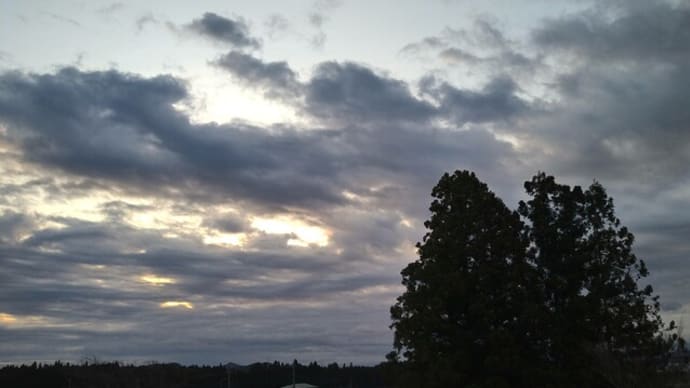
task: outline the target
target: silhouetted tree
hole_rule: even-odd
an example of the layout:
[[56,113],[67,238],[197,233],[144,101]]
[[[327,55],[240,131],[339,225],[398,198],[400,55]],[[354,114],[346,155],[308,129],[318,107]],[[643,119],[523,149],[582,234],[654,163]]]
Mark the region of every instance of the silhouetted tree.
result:
[[391,311],[395,333],[395,352],[390,355],[395,360],[401,356],[405,363],[404,385],[421,387],[506,386],[521,379],[520,374],[523,355],[522,337],[525,332],[520,316],[527,307],[528,295],[527,282],[532,271],[525,261],[526,241],[521,236],[522,224],[517,213],[510,211],[472,172],[458,171],[451,175],[445,174],[432,192],[431,217],[425,224],[428,232],[418,245],[419,259],[406,267],[402,272],[405,293],[400,296]]
[[637,282],[648,274],[646,267],[631,251],[633,236],[615,217],[612,202],[601,185],[595,183],[585,190],[556,183],[553,177],[539,174],[524,185],[531,200],[519,204],[519,212],[511,212],[472,172],[458,171],[451,175],[445,174],[432,192],[431,217],[425,224],[428,231],[418,246],[419,259],[402,270],[402,282],[406,289],[391,309],[395,351],[388,355],[393,364],[404,366],[395,373],[401,377],[398,385],[414,387],[628,387],[659,383],[658,377],[675,336],[666,336],[659,314],[658,297],[653,297],[651,287],[638,288]]
[[[592,386],[599,384],[618,386],[632,386],[650,378],[655,380],[659,367],[663,364],[676,335],[666,336],[660,315],[658,297],[652,295],[652,286],[638,287],[638,282],[649,274],[644,262],[632,253],[633,236],[615,215],[613,201],[597,181],[585,190],[556,183],[553,177],[540,173],[524,185],[531,199],[519,204],[519,212],[525,219],[525,234],[530,242],[528,256],[538,272],[542,298],[541,332],[545,339],[543,353],[557,372],[557,376],[573,386]],[[673,321],[668,329],[673,329]]]

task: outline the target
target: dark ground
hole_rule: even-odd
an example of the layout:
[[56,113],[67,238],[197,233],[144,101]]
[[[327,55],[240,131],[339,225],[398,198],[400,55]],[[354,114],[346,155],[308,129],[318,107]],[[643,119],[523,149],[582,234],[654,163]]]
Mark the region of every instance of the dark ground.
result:
[[[6,366],[0,369],[0,387],[13,388],[53,387],[58,388],[190,388],[224,388],[228,386],[228,374],[226,366],[184,366],[177,364],[153,364],[140,366],[126,365],[116,362],[90,364],[86,363],[79,365],[57,362],[49,365],[36,364],[19,366]],[[340,366],[335,363],[325,366],[312,363],[308,365],[297,364],[295,368],[296,381],[308,383],[323,388],[338,388],[342,387],[363,388],[385,388],[382,366],[367,367],[357,366]],[[293,364],[275,363],[258,363],[240,368],[230,370],[231,388],[276,388],[292,383]]]

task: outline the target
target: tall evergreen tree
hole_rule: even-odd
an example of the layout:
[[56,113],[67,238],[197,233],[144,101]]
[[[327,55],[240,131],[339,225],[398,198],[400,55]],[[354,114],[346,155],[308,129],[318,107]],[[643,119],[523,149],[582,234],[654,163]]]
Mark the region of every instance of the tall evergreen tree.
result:
[[408,373],[404,378],[406,385],[420,387],[508,386],[520,379],[521,363],[524,355],[520,350],[524,334],[520,317],[526,307],[528,273],[530,269],[524,261],[526,243],[521,236],[522,225],[517,214],[511,211],[470,171],[457,171],[453,175],[445,174],[432,192],[431,217],[425,224],[428,232],[418,245],[419,259],[406,267],[402,272],[405,292],[391,309],[396,349],[392,356],[404,358]]
[[524,184],[530,200],[519,204],[518,212],[512,212],[470,171],[456,171],[453,175],[445,174],[432,192],[431,217],[425,224],[427,231],[422,242],[417,244],[419,257],[402,271],[402,282],[406,289],[391,309],[395,351],[388,356],[400,366],[401,386],[418,387],[643,387],[662,386],[659,378],[664,367],[664,360],[677,337],[666,332],[659,314],[659,303],[650,286],[638,287],[638,282],[648,275],[646,264],[632,253],[633,235],[615,218],[613,203],[600,184],[594,183],[586,190],[556,183],[554,178],[541,173]]
[[531,200],[519,204],[519,212],[525,221],[525,235],[530,241],[528,256],[538,272],[543,304],[542,323],[546,346],[543,350],[559,377],[570,382],[574,386],[590,386],[605,382],[614,386],[629,384],[625,376],[638,382],[654,375],[676,337],[664,337],[664,329],[659,313],[659,303],[650,285],[638,288],[638,282],[649,274],[645,264],[632,253],[633,236],[614,214],[613,202],[600,184],[595,182],[586,190],[556,183],[553,177],[540,173],[524,185]]

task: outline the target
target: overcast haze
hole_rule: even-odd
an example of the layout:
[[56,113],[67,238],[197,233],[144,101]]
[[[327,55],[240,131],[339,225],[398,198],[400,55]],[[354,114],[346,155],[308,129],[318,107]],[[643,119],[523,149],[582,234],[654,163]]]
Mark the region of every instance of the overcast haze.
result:
[[0,0],[0,363],[86,359],[199,363],[275,361],[379,363],[392,348],[389,308],[401,292],[400,270],[416,257],[414,244],[422,238],[431,189],[444,171],[473,170],[513,209],[523,196],[522,183],[540,170],[567,184],[585,186],[598,179],[615,201],[617,214],[636,236],[635,253],[647,262],[651,275],[647,280],[661,297],[663,318],[683,321],[690,306],[690,105],[690,5],[685,1],[462,1],[169,1],[131,2]]

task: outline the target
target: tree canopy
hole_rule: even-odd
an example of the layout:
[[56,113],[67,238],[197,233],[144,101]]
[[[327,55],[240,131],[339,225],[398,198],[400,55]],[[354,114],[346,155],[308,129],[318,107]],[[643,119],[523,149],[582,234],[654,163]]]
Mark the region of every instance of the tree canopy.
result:
[[402,282],[406,289],[391,309],[395,349],[388,357],[395,363],[404,366],[399,373],[403,385],[413,387],[570,387],[593,387],[644,386],[645,381],[657,382],[666,358],[678,337],[670,333],[674,326],[664,327],[659,314],[659,303],[650,286],[639,287],[638,282],[649,274],[644,262],[632,253],[633,236],[615,216],[613,202],[601,185],[595,182],[586,189],[558,184],[553,177],[540,173],[524,184],[529,200],[520,202],[517,211],[511,211],[473,172],[457,171],[443,176],[432,192],[431,218],[425,222],[427,233],[417,245],[419,258],[402,270]]

